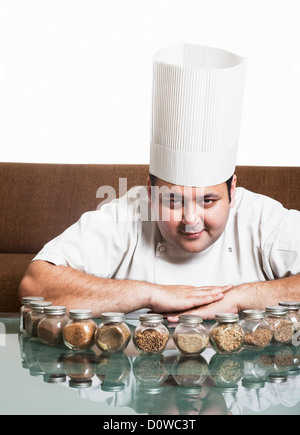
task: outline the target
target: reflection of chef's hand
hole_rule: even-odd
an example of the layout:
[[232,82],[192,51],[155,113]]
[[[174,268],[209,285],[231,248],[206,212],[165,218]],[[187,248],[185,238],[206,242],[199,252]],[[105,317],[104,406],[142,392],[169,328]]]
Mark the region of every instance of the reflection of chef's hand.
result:
[[230,290],[234,286],[230,285],[219,287],[208,286],[206,287],[198,287],[179,285],[180,286],[170,285],[161,286],[155,285],[151,290],[149,306],[152,311],[160,313],[172,313],[181,311],[181,312],[195,308],[203,305],[210,304],[223,298],[226,291]]

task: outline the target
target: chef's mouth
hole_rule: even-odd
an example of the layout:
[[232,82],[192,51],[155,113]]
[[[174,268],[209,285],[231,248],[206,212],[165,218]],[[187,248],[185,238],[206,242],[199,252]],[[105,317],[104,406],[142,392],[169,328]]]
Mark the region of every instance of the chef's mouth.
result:
[[204,231],[204,229],[200,230],[196,230],[190,231],[182,230],[178,231],[184,236],[187,238],[193,239],[196,238],[200,237],[201,235]]

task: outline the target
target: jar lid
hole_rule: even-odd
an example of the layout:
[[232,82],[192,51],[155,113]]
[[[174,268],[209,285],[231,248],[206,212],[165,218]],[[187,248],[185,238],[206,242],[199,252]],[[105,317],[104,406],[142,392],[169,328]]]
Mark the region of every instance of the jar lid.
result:
[[179,321],[183,323],[190,324],[197,324],[202,322],[203,320],[201,316],[199,315],[185,314],[181,314],[183,315],[179,315]]
[[73,309],[69,311],[69,317],[73,319],[88,319],[92,317],[92,311],[89,309]]
[[44,310],[45,314],[54,315],[58,315],[67,313],[66,312],[66,307],[62,306],[46,306]]
[[266,312],[262,310],[243,310],[242,313],[244,318],[251,319],[261,319],[265,318]]
[[144,313],[146,314],[142,314],[139,316],[139,320],[143,322],[144,321],[150,322],[152,323],[161,322],[163,320],[163,316],[161,314],[151,313]]
[[238,314],[230,313],[219,313],[215,315],[215,319],[222,322],[229,323],[235,322],[239,320],[239,316]]
[[288,311],[287,307],[279,306],[267,306],[266,309],[266,314],[284,315],[285,315],[289,312]]
[[106,312],[108,313],[103,313],[101,314],[101,318],[103,321],[120,322],[124,321],[125,318],[125,314],[120,312]]
[[52,302],[41,300],[43,301],[36,301],[30,302],[30,307],[34,310],[44,310],[45,307],[53,305],[52,304]]
[[300,309],[300,302],[287,301],[283,301],[278,303],[280,304],[278,305],[286,307],[291,310],[296,310]]
[[44,299],[44,297],[40,296],[24,296],[26,297],[22,297],[22,303],[27,303],[35,301],[43,301]]

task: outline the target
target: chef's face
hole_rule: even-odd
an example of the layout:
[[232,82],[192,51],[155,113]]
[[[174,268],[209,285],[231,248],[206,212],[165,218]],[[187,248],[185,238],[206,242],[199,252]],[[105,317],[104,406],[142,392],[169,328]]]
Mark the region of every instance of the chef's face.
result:
[[234,174],[231,186],[231,202],[229,202],[229,196],[226,182],[218,185],[203,188],[178,186],[166,182],[158,178],[151,195],[151,183],[148,179],[148,191],[151,207],[159,229],[164,240],[174,246],[187,253],[198,253],[203,251],[209,247],[220,237],[224,230],[229,216],[230,209],[234,206],[235,200],[236,176]]

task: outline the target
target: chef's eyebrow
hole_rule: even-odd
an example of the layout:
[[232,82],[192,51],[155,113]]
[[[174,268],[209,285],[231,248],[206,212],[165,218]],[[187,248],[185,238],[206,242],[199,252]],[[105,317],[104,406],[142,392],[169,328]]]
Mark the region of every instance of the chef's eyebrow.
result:
[[211,192],[207,192],[209,193],[203,193],[205,194],[200,196],[206,198],[208,197],[211,198],[220,198],[220,194]]

